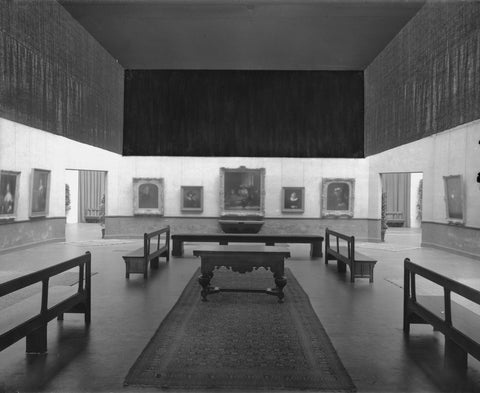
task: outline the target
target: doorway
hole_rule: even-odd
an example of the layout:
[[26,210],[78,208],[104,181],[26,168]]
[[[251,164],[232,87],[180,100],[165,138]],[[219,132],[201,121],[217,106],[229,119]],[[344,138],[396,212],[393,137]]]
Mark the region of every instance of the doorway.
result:
[[386,199],[386,223],[388,228],[385,234],[385,242],[389,242],[415,244],[419,244],[421,240],[422,205],[423,197],[423,172],[399,172],[397,173],[385,173],[381,174],[382,193],[385,193]]
[[105,204],[102,205],[102,200],[106,195],[106,181],[107,171],[68,169],[66,171],[65,197],[66,219],[66,241],[72,241],[93,240],[102,238],[102,232],[99,222],[101,211]]

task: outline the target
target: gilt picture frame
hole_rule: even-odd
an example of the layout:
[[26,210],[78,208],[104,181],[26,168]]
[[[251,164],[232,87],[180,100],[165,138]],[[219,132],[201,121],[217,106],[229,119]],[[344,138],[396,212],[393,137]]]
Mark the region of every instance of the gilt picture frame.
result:
[[465,195],[464,184],[462,175],[452,175],[448,176],[443,176],[444,182],[445,195],[446,217],[450,224],[464,224],[465,220]]
[[19,188],[20,172],[0,170],[0,220],[12,220],[16,218],[17,209],[19,192]]
[[221,215],[232,215],[264,216],[265,192],[265,168],[247,168],[243,166],[237,168],[220,168],[220,205]]
[[164,214],[164,182],[163,178],[133,178],[133,211],[134,215],[156,215],[160,216]]
[[323,178],[321,188],[321,216],[323,217],[350,218],[354,216],[354,203],[355,179],[351,178]]
[[181,186],[181,212],[203,212],[203,186]]
[[287,213],[304,213],[305,193],[305,187],[282,187],[282,212]]
[[52,171],[48,170],[33,168],[31,177],[30,200],[30,205],[29,214],[31,218],[42,217],[48,216],[49,212],[50,183],[51,172]]

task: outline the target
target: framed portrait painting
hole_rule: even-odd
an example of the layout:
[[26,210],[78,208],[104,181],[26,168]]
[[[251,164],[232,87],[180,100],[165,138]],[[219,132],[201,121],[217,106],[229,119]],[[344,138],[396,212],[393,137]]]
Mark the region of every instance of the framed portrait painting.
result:
[[181,186],[181,211],[186,212],[203,212],[203,186]]
[[304,187],[282,187],[282,212],[303,213],[304,211],[305,190]]
[[33,169],[32,174],[31,184],[30,201],[30,217],[44,217],[48,215],[49,209],[50,180],[50,170],[37,169]]
[[220,199],[222,215],[234,214],[235,215],[253,215],[264,216],[265,181],[265,168],[253,169],[242,167],[236,168],[220,168]]
[[322,193],[321,212],[322,217],[353,217],[354,211],[354,190],[355,180],[350,178],[345,179],[339,178],[324,178],[322,181]]
[[463,224],[465,215],[464,191],[464,187],[463,180],[461,175],[453,175],[451,176],[444,176],[445,197],[446,209],[446,215],[449,222],[457,224]]
[[18,198],[19,180],[20,172],[6,171],[1,170],[0,173],[0,219],[8,219],[6,220],[15,219],[16,215],[17,204]]
[[163,215],[164,211],[164,197],[163,195],[164,191],[163,178],[133,178],[133,199],[134,215]]

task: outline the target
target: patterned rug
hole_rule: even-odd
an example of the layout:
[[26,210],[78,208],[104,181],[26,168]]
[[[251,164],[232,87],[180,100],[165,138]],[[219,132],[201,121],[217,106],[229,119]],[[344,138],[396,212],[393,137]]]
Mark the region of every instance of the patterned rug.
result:
[[[225,292],[209,295],[207,303],[200,300],[200,287],[197,281],[199,270],[195,273],[177,302],[160,326],[127,375],[125,385],[174,389],[197,389],[278,390],[297,389],[336,392],[356,391],[355,387],[312,307],[308,297],[291,272],[287,270],[288,283],[285,289],[285,303],[277,303],[277,298],[263,293]],[[273,285],[272,274],[262,269],[252,273],[240,274],[221,269],[216,271],[211,284],[223,288],[242,288],[263,289]]]

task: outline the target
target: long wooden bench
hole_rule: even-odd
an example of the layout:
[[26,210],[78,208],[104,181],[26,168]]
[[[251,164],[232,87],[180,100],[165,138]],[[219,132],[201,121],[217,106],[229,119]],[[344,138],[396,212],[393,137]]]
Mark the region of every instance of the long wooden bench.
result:
[[324,238],[320,235],[306,234],[255,234],[247,233],[243,234],[235,233],[194,234],[190,233],[188,234],[185,233],[181,234],[172,234],[172,241],[173,245],[172,250],[172,256],[179,257],[184,254],[184,242],[214,242],[224,246],[234,242],[251,243],[263,243],[268,246],[273,246],[277,243],[306,243],[311,245],[310,250],[310,255],[313,259],[322,257],[322,243]]
[[[467,369],[467,358],[468,353],[480,361],[480,315],[468,308],[452,300],[452,293],[456,294],[469,301],[471,305],[480,305],[480,291],[476,290],[450,278],[439,274],[431,270],[413,263],[407,257],[404,261],[404,304],[403,327],[404,333],[408,335],[410,331],[410,324],[431,324],[434,329],[443,333],[445,337],[445,345],[444,360],[446,366],[463,372]],[[421,277],[440,286],[443,290],[442,295],[417,295],[416,276]]]
[[[368,278],[371,283],[374,279],[374,268],[377,261],[355,250],[355,237],[346,235],[326,228],[325,239],[325,264],[328,264],[328,260],[337,260],[337,268],[339,272],[346,273],[346,267],[348,264],[350,271],[350,281],[354,282],[356,278]],[[335,238],[332,248],[332,243],[330,237]]]
[[[12,296],[20,296],[21,290],[35,284],[41,284],[41,292],[35,294],[17,302],[1,310],[0,325],[0,351],[26,337],[26,352],[33,354],[47,353],[47,323],[54,319],[63,320],[65,313],[83,313],[87,326],[91,320],[91,256],[89,252],[83,255],[58,264],[11,280],[0,284],[0,297],[16,293]],[[78,268],[78,283],[77,288],[68,286],[49,286],[50,278],[74,268]]]
[[138,273],[143,274],[146,280],[148,277],[148,266],[150,262],[151,268],[159,268],[159,257],[165,257],[167,262],[169,262],[170,250],[170,226],[165,227],[149,233],[144,233],[144,243],[143,247],[139,248],[122,257],[124,258],[126,269],[126,278],[129,278],[131,273]]

